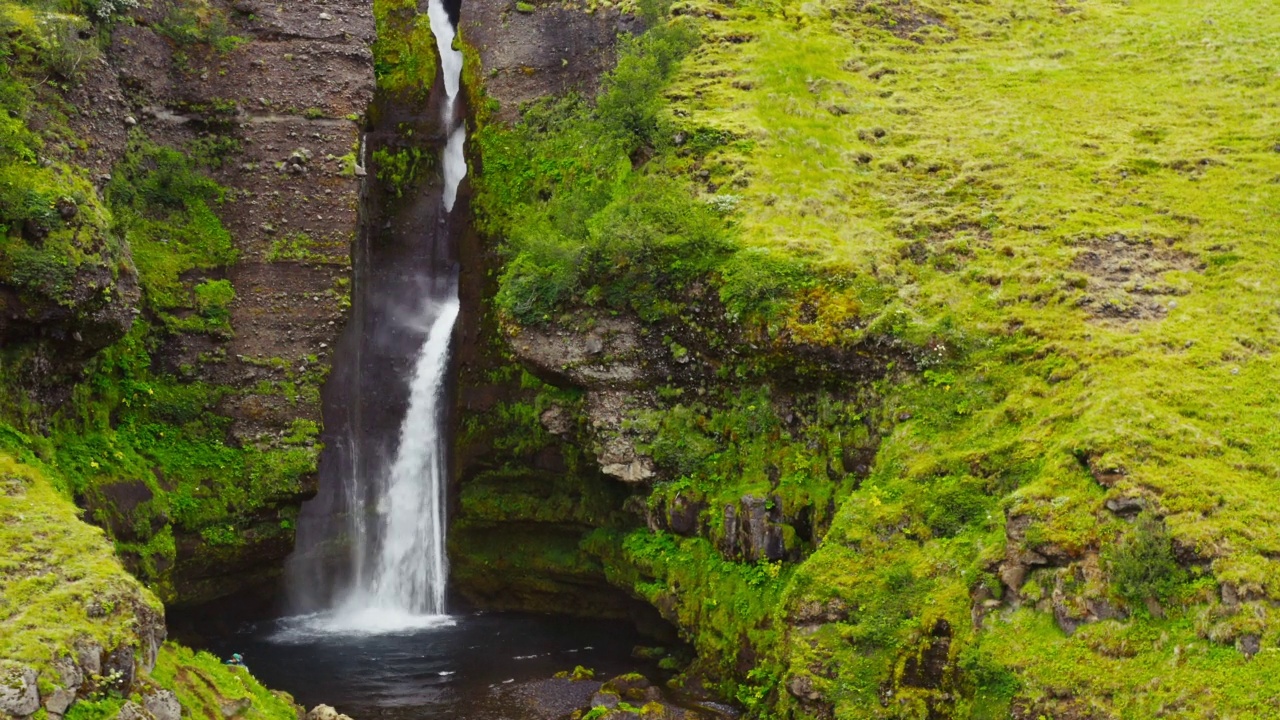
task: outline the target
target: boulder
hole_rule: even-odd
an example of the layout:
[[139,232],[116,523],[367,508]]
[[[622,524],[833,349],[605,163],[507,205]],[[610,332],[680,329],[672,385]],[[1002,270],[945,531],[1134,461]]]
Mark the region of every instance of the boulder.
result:
[[677,495],[670,500],[668,511],[667,525],[672,532],[684,536],[692,536],[697,534],[699,527],[699,517],[705,506],[702,502],[691,499],[683,495]]
[[88,640],[80,640],[75,643],[75,647],[77,662],[84,675],[100,675],[102,671],[102,665],[101,658],[103,650],[99,643]]
[[63,656],[56,659],[53,664],[55,669],[58,673],[62,685],[73,690],[78,688],[83,684],[84,676],[80,668],[72,658],[67,656]]
[[136,666],[134,648],[127,646],[123,646],[109,653],[103,664],[102,675],[108,677],[118,674],[118,689],[125,691],[132,687],[136,676]]
[[316,706],[306,714],[306,720],[337,720],[339,713],[331,706],[323,704]]
[[37,686],[37,673],[29,667],[12,661],[0,661],[0,710],[0,714],[18,718],[30,716],[40,708],[40,701]]

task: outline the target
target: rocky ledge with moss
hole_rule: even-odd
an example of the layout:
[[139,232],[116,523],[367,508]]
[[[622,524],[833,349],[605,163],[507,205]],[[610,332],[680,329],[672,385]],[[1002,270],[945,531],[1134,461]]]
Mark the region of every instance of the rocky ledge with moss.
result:
[[268,691],[243,668],[229,667],[208,653],[197,653],[166,640],[164,610],[158,598],[123,568],[103,530],[81,522],[76,508],[54,486],[35,458],[0,453],[0,544],[6,549],[0,570],[0,717],[81,720],[178,720],[182,717],[207,720],[296,720],[300,710],[288,695]]

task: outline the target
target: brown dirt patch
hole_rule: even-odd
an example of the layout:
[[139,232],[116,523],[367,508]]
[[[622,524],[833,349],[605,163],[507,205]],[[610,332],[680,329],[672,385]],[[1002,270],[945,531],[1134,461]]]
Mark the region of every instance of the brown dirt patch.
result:
[[1073,270],[1084,274],[1085,278],[1074,281],[1086,291],[1079,303],[1094,319],[1124,322],[1159,319],[1167,315],[1172,299],[1189,293],[1189,285],[1169,279],[1165,275],[1177,271],[1203,271],[1203,265],[1196,256],[1173,247],[1173,239],[1136,238],[1117,233],[1105,237],[1089,239],[1079,243],[1080,250],[1072,264]]
[[922,32],[940,32],[940,38],[950,39],[955,35],[941,17],[932,10],[921,6],[909,0],[855,0],[852,4],[852,8],[865,16],[864,20],[866,24],[886,30],[900,38],[923,44],[925,37]]

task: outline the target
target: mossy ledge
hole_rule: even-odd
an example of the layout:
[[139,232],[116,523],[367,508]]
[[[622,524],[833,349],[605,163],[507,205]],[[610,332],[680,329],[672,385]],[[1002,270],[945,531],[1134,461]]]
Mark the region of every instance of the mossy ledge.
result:
[[165,641],[164,609],[158,599],[123,568],[103,530],[81,522],[71,501],[55,489],[38,460],[0,452],[0,543],[6,550],[0,571],[0,666],[5,690],[0,691],[0,713],[7,717],[91,719],[116,717],[221,720],[231,716],[255,720],[297,720],[299,709],[288,695],[268,691],[244,669],[225,666],[218,658]]

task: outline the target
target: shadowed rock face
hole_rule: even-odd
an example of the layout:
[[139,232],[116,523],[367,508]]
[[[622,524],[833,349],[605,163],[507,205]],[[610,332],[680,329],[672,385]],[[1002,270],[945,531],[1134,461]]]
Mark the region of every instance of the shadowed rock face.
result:
[[[239,142],[213,178],[228,189],[229,201],[216,208],[240,255],[226,273],[238,297],[230,308],[234,337],[224,341],[197,335],[172,335],[155,356],[168,369],[195,367],[195,379],[243,390],[224,399],[217,411],[231,418],[230,439],[241,444],[272,443],[298,418],[320,420],[320,404],[303,396],[297,403],[250,390],[263,381],[285,381],[282,365],[292,370],[328,360],[345,319],[342,300],[351,271],[351,247],[359,227],[360,178],[344,171],[342,160],[360,141],[359,125],[345,118],[363,113],[372,98],[374,83],[371,50],[374,32],[371,4],[354,0],[315,0],[283,4],[240,0],[220,4],[236,34],[249,41],[228,53],[174,55],[176,49],[155,27],[169,10],[162,1],[139,13],[138,25],[117,31],[110,53],[140,127],[155,142],[177,147],[215,131]],[[275,508],[269,508],[238,550],[207,554],[199,537],[179,537],[174,583],[178,601],[202,601],[234,592],[243,587],[271,582],[292,546],[292,532],[280,532]],[[301,234],[312,240],[305,259],[281,259],[270,251],[283,237]],[[315,490],[312,477],[274,499],[287,508]],[[225,363],[201,363],[200,358],[225,351]],[[209,115],[230,102],[235,106],[227,118]]]

